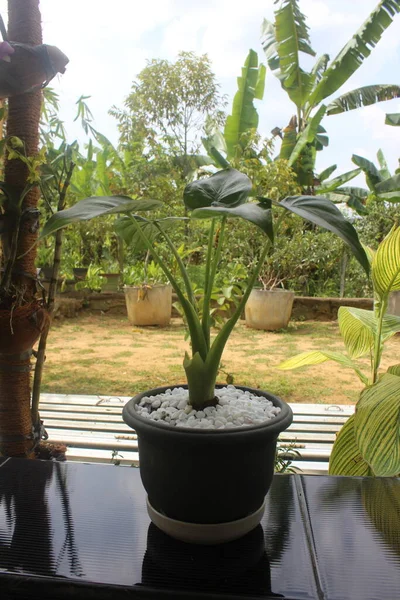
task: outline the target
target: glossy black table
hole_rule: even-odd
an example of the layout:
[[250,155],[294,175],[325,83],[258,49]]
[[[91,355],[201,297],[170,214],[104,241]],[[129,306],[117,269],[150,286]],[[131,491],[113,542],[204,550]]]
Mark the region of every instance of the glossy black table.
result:
[[0,600],[21,598],[107,600],[146,598],[194,598],[198,599],[237,598],[281,598],[294,600],[395,600],[400,597],[400,479],[342,478],[298,475],[276,476],[269,494],[265,516],[260,526],[242,540],[215,547],[197,547],[171,540],[150,523],[145,508],[145,495],[137,468],[9,459],[0,463]]

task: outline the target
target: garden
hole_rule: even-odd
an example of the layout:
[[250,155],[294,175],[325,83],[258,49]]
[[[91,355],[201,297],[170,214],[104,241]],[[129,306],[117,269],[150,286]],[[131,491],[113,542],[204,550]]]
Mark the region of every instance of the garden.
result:
[[[62,117],[64,97],[50,83],[75,66],[58,47],[43,43],[39,0],[8,0],[8,26],[0,19],[1,162],[0,207],[0,508],[0,578],[23,595],[24,580],[16,581],[14,563],[30,554],[15,534],[12,515],[33,540],[35,527],[26,516],[29,494],[35,494],[42,528],[43,569],[25,557],[21,573],[44,576],[104,586],[147,586],[151,589],[191,589],[199,574],[185,560],[188,555],[216,571],[217,589],[199,582],[200,593],[226,593],[225,581],[236,581],[231,560],[236,553],[246,565],[257,553],[257,574],[273,571],[272,586],[283,597],[311,597],[326,584],[314,573],[310,589],[281,585],[272,562],[293,563],[284,540],[314,536],[310,560],[328,555],[322,538],[318,541],[316,516],[319,505],[329,523],[331,506],[337,503],[337,529],[349,494],[357,497],[370,531],[378,531],[389,566],[399,560],[400,393],[400,171],[378,146],[373,161],[362,155],[357,136],[342,148],[333,165],[320,167],[340,117],[382,102],[387,112],[380,129],[395,135],[400,125],[400,85],[372,82],[352,89],[350,79],[366,63],[400,12],[398,0],[381,0],[334,58],[314,51],[302,0],[276,0],[272,20],[263,19],[260,36],[237,67],[236,92],[228,98],[207,54],[182,49],[173,60],[151,57],[133,78],[129,95],[107,109],[119,141],[111,141],[94,119],[89,95],[75,99],[74,141]],[[142,570],[132,580],[100,550],[106,538],[115,545],[110,506],[116,507],[144,543]],[[263,120],[269,78],[275,77],[289,110],[284,122],[267,134]],[[94,505],[100,534],[96,544],[85,537],[85,508],[74,511],[79,493]],[[270,582],[245,579],[245,588],[257,597],[272,593]],[[77,556],[88,543],[92,554],[98,546],[99,573]],[[307,478],[310,456],[334,477]],[[138,510],[135,522],[117,491],[126,487]],[[103,489],[96,466],[74,462],[110,462]],[[187,566],[182,580],[168,562],[174,554]],[[291,505],[293,529],[277,498]],[[388,571],[385,592],[389,598],[394,575]],[[27,497],[20,491],[32,475],[32,486]],[[342,171],[344,152],[353,167]],[[375,536],[366,533],[366,546],[376,544]],[[74,597],[74,589],[61,588],[65,598]],[[137,469],[114,468],[129,463]]]

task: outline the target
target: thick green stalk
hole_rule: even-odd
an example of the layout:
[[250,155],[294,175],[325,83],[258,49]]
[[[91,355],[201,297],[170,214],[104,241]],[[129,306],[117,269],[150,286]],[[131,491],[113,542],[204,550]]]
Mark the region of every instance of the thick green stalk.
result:
[[217,247],[213,261],[212,258],[212,248],[214,239],[210,237],[208,251],[211,247],[210,268],[208,275],[208,280],[203,304],[202,325],[204,335],[208,348],[210,348],[210,307],[211,297],[218,265],[220,260],[226,222],[226,217],[223,217],[219,234]]
[[256,267],[250,279],[242,298],[233,315],[224,325],[219,333],[214,340],[206,361],[206,365],[210,370],[210,375],[214,380],[214,384],[216,379],[219,368],[220,361],[226,344],[233,329],[240,317],[260,272],[263,264],[271,245],[271,241],[268,240],[263,249]]
[[[215,227],[215,219],[212,219],[209,234],[207,253],[205,271],[205,277],[204,292],[205,296],[207,295],[210,283],[211,267],[212,254],[214,237]],[[205,327],[204,323],[206,318],[209,324],[209,311],[206,313],[203,309],[202,322],[203,332],[205,331]],[[208,337],[208,348],[209,346],[209,335]],[[208,315],[208,317],[205,316]]]
[[140,237],[145,245],[150,251],[154,259],[161,268],[174,289],[176,293],[184,311],[190,333],[190,337],[192,344],[192,353],[199,352],[200,356],[205,360],[207,355],[207,347],[201,326],[201,324],[195,309],[185,296],[172,273],[158,254],[151,242],[143,232],[140,226],[134,217],[130,217],[135,226]]
[[167,233],[161,229],[157,223],[154,223],[166,241],[178,265],[183,281],[185,285],[186,291],[188,298],[188,300],[195,308],[196,302],[192,286],[189,277],[182,260],[173,243]]

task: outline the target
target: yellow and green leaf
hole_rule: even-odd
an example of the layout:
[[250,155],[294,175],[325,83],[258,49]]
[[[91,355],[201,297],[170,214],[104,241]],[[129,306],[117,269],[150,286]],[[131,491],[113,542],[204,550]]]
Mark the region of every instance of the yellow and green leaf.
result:
[[372,265],[372,278],[375,292],[382,298],[387,297],[390,292],[400,290],[400,228],[395,225],[379,246],[375,254]]
[[329,475],[359,476],[369,476],[373,474],[370,467],[361,454],[356,441],[354,429],[354,421],[355,415],[352,415],[346,422],[340,430],[332,449],[329,465]]
[[354,423],[354,430],[357,445],[362,455],[377,476],[394,476],[400,473],[400,377],[390,373],[385,373],[379,381],[362,392],[357,406]]

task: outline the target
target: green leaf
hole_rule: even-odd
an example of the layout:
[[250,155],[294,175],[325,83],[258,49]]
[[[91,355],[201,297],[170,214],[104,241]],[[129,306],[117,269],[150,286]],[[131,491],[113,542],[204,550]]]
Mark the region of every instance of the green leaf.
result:
[[400,126],[400,113],[388,113],[390,114],[386,114],[385,123],[385,124],[393,126]]
[[315,88],[316,84],[318,84],[327,68],[330,58],[328,54],[323,54],[318,58],[313,67],[311,71],[312,81],[312,87]]
[[337,169],[337,165],[335,164],[329,167],[321,172],[318,176],[318,178],[321,183],[330,177],[331,174]]
[[381,193],[377,196],[377,200],[390,202],[395,203],[399,203],[400,201],[400,191],[394,192]]
[[280,75],[281,84],[297,107],[303,106],[310,92],[313,82],[313,78],[311,74],[304,71],[300,66],[300,60],[299,53],[302,52],[315,57],[315,52],[311,47],[305,17],[300,11],[297,0],[282,0],[281,7],[275,13],[275,24],[276,50],[279,57]]
[[358,358],[371,352],[374,346],[374,332],[377,327],[373,328],[371,321],[375,323],[376,319],[373,311],[369,311],[361,309],[354,311],[349,307],[339,307],[338,316],[339,328],[346,347],[347,352],[352,359]]
[[395,364],[397,365],[393,365],[388,368],[387,371],[389,373],[400,377],[400,364]]
[[88,220],[97,217],[117,213],[134,211],[135,212],[147,211],[156,209],[163,205],[161,202],[154,200],[136,200],[126,196],[94,196],[82,200],[70,208],[59,212],[52,215],[43,228],[40,237],[41,239],[72,223]]
[[372,267],[372,278],[375,292],[382,298],[387,296],[392,291],[396,291],[400,290],[400,227],[394,226],[390,232],[380,244],[374,256]]
[[391,174],[389,170],[387,162],[382,150],[383,149],[379,149],[377,153],[377,156],[379,164],[381,168],[380,172],[382,176],[382,178],[386,180],[387,179],[391,178]]
[[316,194],[320,195],[334,191],[345,183],[349,181],[361,173],[361,169],[354,169],[325,182],[321,185],[316,188]]
[[[377,335],[378,327],[378,322],[374,312],[369,310],[361,309],[354,307],[340,307],[338,313],[339,325],[343,339],[346,335],[354,339],[357,334],[357,328],[360,328],[360,335],[362,339],[358,341],[349,339],[349,346],[347,349],[352,358],[356,358],[370,352],[367,348],[369,342],[368,335],[364,330],[368,330],[373,338]],[[400,317],[395,315],[385,314],[382,321],[381,338],[383,343],[400,331]],[[352,330],[347,334],[344,330],[348,328]],[[361,353],[356,352],[358,347]],[[362,348],[366,349],[362,353]],[[343,332],[342,329],[342,321],[343,323]],[[364,329],[362,332],[361,327]]]
[[400,472],[400,377],[392,374],[386,373],[373,385],[363,390],[358,403],[354,423],[356,442],[365,460],[371,467],[376,476],[397,476]]
[[325,198],[312,196],[294,196],[286,198],[279,203],[280,206],[323,228],[336,234],[348,244],[352,251],[355,257],[363,267],[367,274],[369,273],[369,263],[366,253],[359,240],[355,228],[347,221],[339,210],[332,202]]
[[320,364],[329,360],[332,360],[345,367],[353,369],[364,384],[367,384],[367,379],[358,367],[358,365],[345,355],[337,352],[310,351],[301,353],[286,360],[279,364],[278,367],[281,370],[290,370],[300,368],[306,366],[310,366]]
[[195,210],[190,214],[194,218],[202,219],[209,218],[214,218],[219,216],[224,217],[241,218],[258,226],[268,236],[272,243],[274,239],[272,221],[272,213],[271,209],[265,208],[265,204],[246,203],[241,205],[232,207],[212,206],[205,208],[200,208]]
[[400,174],[397,174],[382,181],[376,185],[375,190],[378,195],[382,193],[391,192],[400,192]]
[[311,119],[305,128],[301,133],[298,138],[295,146],[288,160],[289,166],[293,166],[302,151],[307,144],[311,144],[314,140],[319,126],[321,121],[324,116],[326,111],[326,105],[321,105],[319,109]]
[[264,19],[261,29],[261,44],[263,48],[267,61],[268,66],[273,73],[278,77],[280,73],[280,61],[277,49],[278,44],[277,43],[275,29],[274,25],[266,19]]
[[184,191],[184,203],[187,209],[192,210],[198,208],[204,208],[215,204],[234,207],[244,203],[250,193],[252,188],[252,184],[249,178],[235,169],[228,168],[217,172],[210,177],[202,178],[187,185]]
[[134,255],[137,254],[147,249],[147,248],[137,230],[137,226],[132,221],[133,217],[139,223],[144,234],[152,244],[162,231],[166,230],[174,225],[175,219],[166,219],[158,221],[158,227],[151,221],[138,217],[123,216],[115,221],[114,228],[116,232],[130,247]]
[[361,454],[356,441],[354,429],[354,414],[346,422],[341,429],[334,443],[330,457],[329,466],[329,475],[350,476],[369,476],[373,474],[370,467]]
[[262,64],[258,68],[258,58],[257,54],[254,50],[250,50],[242,70],[242,76],[238,78],[238,90],[235,95],[232,108],[232,114],[227,117],[224,132],[224,136],[226,143],[228,160],[235,155],[237,146],[239,146],[242,134],[252,129],[256,130],[258,126],[258,113],[254,106],[253,102],[255,98],[262,99],[264,90],[265,80],[265,69]]
[[312,93],[309,102],[311,106],[319,104],[325,98],[337,91],[363,63],[368,56],[379,41],[383,33],[392,22],[393,15],[400,12],[400,0],[381,0],[377,6],[347,44],[342,49],[325,72],[321,80]]
[[375,186],[382,181],[382,176],[376,166],[372,162],[365,158],[357,155],[352,155],[352,162],[362,169],[366,176],[367,183],[371,190],[375,190]]
[[400,97],[400,86],[392,84],[379,84],[366,86],[348,92],[337,98],[328,105],[327,111],[327,115],[339,114],[351,110]]

